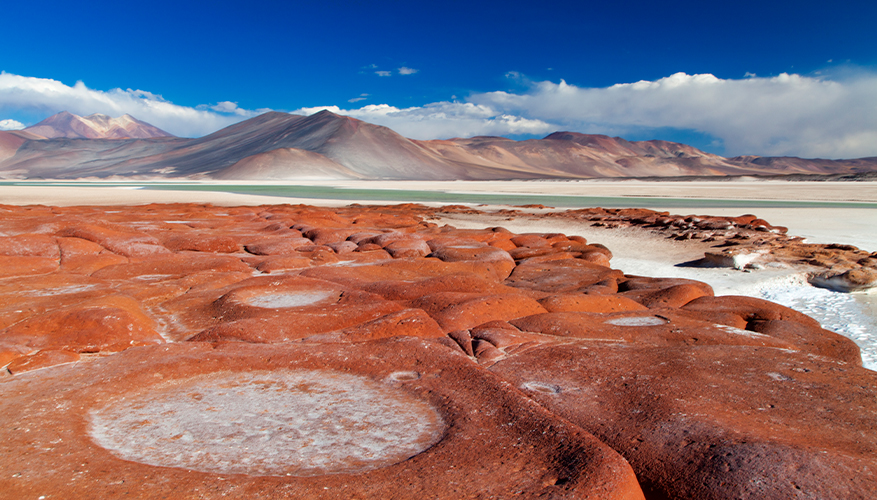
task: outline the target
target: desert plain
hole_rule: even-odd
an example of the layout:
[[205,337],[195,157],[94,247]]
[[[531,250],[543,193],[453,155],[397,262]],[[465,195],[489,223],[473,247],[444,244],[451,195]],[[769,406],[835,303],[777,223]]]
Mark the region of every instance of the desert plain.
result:
[[[761,299],[717,293],[731,278],[793,272],[793,251],[780,264],[721,269],[725,281],[709,283],[717,270],[694,268],[686,278],[649,273],[695,260],[716,245],[803,249],[799,236],[824,245],[806,259],[823,268],[841,260],[871,269],[877,223],[877,183],[559,181],[497,182],[315,182],[311,185],[370,191],[369,199],[307,198],[231,193],[237,183],[193,183],[191,190],[144,189],[148,182],[0,185],[3,244],[0,405],[3,413],[0,498],[95,498],[253,498],[869,498],[877,486],[877,373],[863,367],[859,346],[804,314]],[[394,191],[496,196],[491,204],[393,200]],[[604,211],[575,212],[586,197],[602,198]],[[570,205],[552,208],[531,198],[568,196]],[[500,203],[519,194],[531,197],[526,207]]]

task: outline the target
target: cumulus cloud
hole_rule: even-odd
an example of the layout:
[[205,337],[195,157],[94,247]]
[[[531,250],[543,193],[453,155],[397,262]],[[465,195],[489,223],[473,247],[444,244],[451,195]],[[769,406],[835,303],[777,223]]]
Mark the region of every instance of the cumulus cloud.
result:
[[390,77],[392,73],[391,71],[379,70],[380,71],[375,71],[375,74],[382,77]]
[[410,68],[404,66],[399,68],[397,70],[400,75],[409,75],[417,73],[420,70],[416,69]]
[[0,130],[19,130],[25,128],[24,124],[15,120],[9,119],[0,120]]
[[743,79],[721,79],[709,74],[678,73],[658,80],[615,85],[603,88],[583,88],[563,82],[536,82],[528,93],[492,92],[471,95],[468,101],[511,116],[554,123],[568,130],[584,131],[611,130],[621,135],[628,131],[668,127],[696,131],[716,137],[724,144],[727,155],[748,154],[835,158],[877,156],[877,75],[864,73],[840,81],[785,73],[775,77],[760,77],[749,75]]
[[12,111],[50,115],[65,110],[81,116],[99,113],[117,117],[126,113],[176,135],[188,137],[198,137],[250,117],[255,116],[267,110],[247,110],[239,108],[236,103],[228,102],[191,107],[177,105],[164,99],[159,95],[147,91],[114,89],[107,91],[89,89],[81,80],[71,87],[57,80],[21,76],[3,72],[0,75],[0,112]]
[[215,112],[230,115],[235,115],[245,117],[250,117],[254,116],[253,111],[240,108],[237,103],[228,101],[223,101],[213,105],[202,105],[195,107],[198,109],[203,110],[205,109],[215,111]]
[[473,136],[478,135],[501,135],[546,134],[556,130],[556,126],[537,119],[530,119],[499,112],[487,105],[444,101],[417,107],[399,108],[385,104],[369,105],[356,109],[342,109],[337,106],[322,106],[298,109],[292,113],[308,115],[324,110],[328,110],[334,113],[349,116],[372,123],[386,126],[406,137],[416,139],[430,139]]
[[[471,94],[465,102],[445,101],[404,108],[379,103],[346,110],[334,105],[300,109],[295,113],[308,114],[324,109],[392,128],[408,138],[427,139],[489,135],[543,135],[560,130],[640,137],[654,129],[654,138],[663,138],[667,128],[696,131],[715,139],[726,155],[750,154],[834,158],[877,156],[877,73],[847,71],[832,78],[784,74],[774,77],[760,77],[750,73],[739,79],[721,79],[709,74],[675,74],[658,80],[619,84],[600,88],[585,88],[561,82],[533,82],[515,71],[506,75],[529,90],[520,92],[491,92]],[[177,105],[147,91],[114,89],[107,91],[93,90],[80,81],[71,87],[57,81],[0,73],[0,114],[22,119],[12,111],[48,115],[64,110],[84,116],[96,112],[116,116],[127,113],[179,136],[198,137],[268,110],[247,110],[230,101],[191,107]],[[23,128],[17,120],[0,120],[0,129]],[[363,94],[348,101],[355,104],[369,96]],[[389,77],[391,71],[375,71]]]

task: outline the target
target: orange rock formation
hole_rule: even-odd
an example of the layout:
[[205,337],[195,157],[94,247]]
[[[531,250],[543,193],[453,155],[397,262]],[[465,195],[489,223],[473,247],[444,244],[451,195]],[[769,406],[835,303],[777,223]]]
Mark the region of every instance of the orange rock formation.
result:
[[[580,237],[557,234],[514,234],[504,229],[464,230],[427,221],[437,210],[415,205],[326,209],[304,206],[220,207],[180,204],[133,207],[0,207],[0,407],[5,419],[0,431],[0,497],[270,498],[740,498],[868,498],[877,487],[876,374],[861,367],[857,346],[802,314],[766,301],[742,297],[715,297],[710,286],[696,281],[629,276],[610,268],[611,251]],[[688,220],[658,213],[595,211],[565,215],[601,217],[600,223],[645,224],[708,232],[777,235],[770,245],[780,245],[782,232],[754,218]]]

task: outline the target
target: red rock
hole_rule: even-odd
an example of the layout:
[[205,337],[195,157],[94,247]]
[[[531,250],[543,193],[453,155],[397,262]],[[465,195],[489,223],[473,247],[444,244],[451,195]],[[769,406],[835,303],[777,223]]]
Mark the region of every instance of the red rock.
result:
[[636,290],[624,292],[621,296],[633,300],[650,308],[681,307],[697,298],[713,296],[712,289],[707,285],[700,283],[683,283],[656,290]]
[[59,270],[59,263],[58,259],[47,257],[13,256],[7,256],[2,258],[3,266],[0,266],[0,278],[5,278],[19,276],[27,276],[45,274]]
[[[439,343],[404,338],[353,344],[307,344],[276,346],[188,343],[132,350],[88,363],[71,364],[3,382],[6,397],[0,399],[0,411],[11,418],[0,430],[0,440],[16,453],[0,455],[0,489],[11,497],[26,497],[35,491],[61,494],[68,499],[134,496],[212,497],[367,498],[567,497],[630,500],[643,498],[634,474],[623,458],[580,428],[554,416],[493,375]],[[302,427],[328,446],[313,446],[295,430]],[[353,445],[367,439],[374,443],[367,457]],[[259,439],[260,431],[269,422],[274,439]],[[309,406],[319,418],[291,410]],[[162,432],[166,427],[180,433],[176,437]],[[234,387],[233,399],[223,387]]]
[[12,344],[0,344],[0,367],[6,367],[11,361],[27,355],[33,350],[23,346]]
[[346,240],[351,235],[360,231],[358,228],[334,228],[318,227],[301,232],[303,236],[311,240],[313,244],[320,245],[326,245],[332,243],[339,243]]
[[569,259],[538,263],[518,265],[506,281],[507,285],[519,288],[538,290],[552,294],[566,292],[585,291],[590,286],[611,278],[620,278],[624,275],[619,271],[609,269],[603,266],[583,261],[579,259]]
[[251,243],[244,245],[246,251],[256,255],[280,255],[295,254],[298,249],[305,246],[312,246],[313,242],[309,239],[301,237],[281,237],[277,238],[270,238]]
[[706,323],[675,314],[670,308],[665,310],[629,311],[617,313],[604,313],[559,312],[540,314],[509,320],[510,323],[523,331],[534,332],[561,337],[566,337],[633,344],[642,346],[649,345],[730,345],[767,346],[782,349],[795,349],[797,346],[787,341],[758,333],[726,326]]
[[269,281],[262,279],[249,280],[245,286],[238,286],[200,310],[189,310],[181,320],[192,327],[199,324],[207,328],[189,340],[202,341],[231,340],[266,343],[284,342],[342,329],[368,322],[404,308],[400,305],[361,291],[349,290],[330,282],[299,277],[287,277]]
[[387,244],[384,248],[393,258],[415,258],[427,256],[431,251],[430,247],[422,239],[407,238],[395,240]]
[[308,257],[299,254],[295,256],[283,255],[274,255],[261,260],[254,267],[259,271],[265,273],[274,273],[291,270],[307,268],[311,266],[312,260]]
[[761,299],[739,296],[706,297],[706,296],[694,300],[682,307],[683,310],[696,312],[725,313],[737,315],[748,322],[756,321],[777,320],[790,321],[814,328],[821,328],[817,321],[801,313],[780,305]]
[[62,258],[61,270],[66,272],[86,275],[90,275],[104,268],[128,263],[128,258],[108,252],[96,255],[81,256],[66,258]]
[[580,294],[573,294],[555,295],[539,300],[539,303],[549,312],[581,312],[604,313],[627,311],[648,310],[645,306],[626,297],[613,295],[606,296],[602,295],[591,295],[578,293]]
[[345,241],[341,242],[331,243],[325,245],[335,251],[338,254],[354,252],[359,248],[358,245],[350,241]]
[[127,257],[138,257],[170,252],[167,248],[163,247],[155,237],[140,232],[130,231],[119,231],[114,229],[92,225],[78,225],[69,227],[57,233],[57,236],[82,238],[99,244],[117,254]]
[[526,246],[513,249],[508,251],[509,254],[513,259],[518,260],[527,259],[540,256],[551,255],[557,251],[549,245],[539,247],[526,247]]
[[518,247],[510,240],[504,239],[495,240],[490,242],[489,245],[507,251],[513,250]]
[[471,292],[476,289],[479,293],[494,295],[508,293],[520,293],[517,289],[503,285],[491,280],[480,277],[464,274],[450,274],[413,282],[407,281],[378,281],[363,285],[364,290],[378,294],[389,300],[415,300],[430,293],[451,292]]
[[[53,267],[47,273],[0,281],[0,361],[10,366],[0,383],[2,413],[22,420],[0,428],[0,441],[15,452],[0,456],[0,492],[20,484],[63,498],[154,494],[214,498],[220,496],[359,497],[573,497],[612,498],[638,494],[630,472],[614,476],[599,472],[568,420],[584,425],[632,458],[652,498],[789,497],[783,477],[793,477],[804,496],[830,497],[823,483],[852,499],[874,484],[872,476],[850,472],[875,470],[871,400],[862,401],[874,380],[860,367],[857,346],[801,314],[761,300],[713,296],[710,286],[695,281],[628,276],[607,267],[612,252],[583,238],[544,233],[517,236],[501,228],[463,230],[422,221],[438,211],[422,206],[319,208],[303,206],[221,207],[180,204],[137,207],[3,208],[0,230],[32,245],[23,255],[0,256],[3,265],[56,251]],[[263,382],[292,367],[359,374],[386,388],[418,384],[415,393],[442,409],[443,422],[454,422],[427,450],[388,465],[353,473],[346,469],[305,477],[222,471],[223,482],[193,466],[143,465],[95,448],[98,437],[74,439],[60,422],[87,434],[93,412],[114,411],[112,421],[161,376],[206,377],[211,381],[185,386],[183,397],[222,387],[229,374],[257,370]],[[718,241],[745,242],[728,248],[765,249],[789,259],[819,259],[843,269],[871,266],[871,255],[853,248],[788,244],[781,234],[738,228],[739,240],[712,229]],[[611,224],[652,225],[693,237],[705,227],[738,224],[729,218],[681,217],[645,210],[590,209],[567,213]],[[88,462],[96,486],[81,488],[62,476],[67,458],[77,464]],[[152,397],[164,405],[175,388],[178,381],[164,380]],[[210,341],[210,345],[193,342],[115,351],[164,338],[174,343],[188,339]],[[17,426],[55,434],[43,441],[9,432]],[[223,463],[242,464],[241,453],[222,446]],[[590,490],[594,478],[622,489]],[[12,482],[11,464],[32,466]],[[550,428],[522,415],[545,414]],[[102,352],[60,366],[81,352]],[[840,385],[827,377],[833,372],[849,378]],[[800,417],[805,407],[828,416]],[[272,461],[270,453],[253,456],[256,462]],[[21,369],[52,366],[20,376]],[[388,416],[401,413],[376,404]],[[182,432],[169,441],[190,440]],[[151,244],[156,254],[138,249]]]
[[541,305],[531,298],[507,294],[483,296],[479,294],[452,292],[441,292],[424,296],[412,302],[412,306],[424,310],[439,323],[445,332],[471,328],[489,321],[502,320],[510,320],[546,311]]
[[55,259],[60,258],[60,252],[56,240],[52,237],[40,234],[25,234],[7,237],[0,237],[0,255],[5,256],[18,256],[45,257]]
[[189,234],[179,235],[168,238],[163,241],[164,246],[169,249],[175,251],[190,251],[220,253],[234,253],[240,251],[241,247],[235,239],[229,236]]
[[778,348],[715,346],[652,348],[603,343],[583,343],[527,350],[501,359],[489,368],[514,383],[542,405],[593,433],[629,459],[648,497],[690,499],[717,498],[746,498],[779,499],[806,497],[830,499],[869,498],[877,485],[876,460],[877,430],[859,409],[876,407],[873,394],[877,386],[875,372]]
[[37,349],[58,349],[76,352],[119,351],[134,346],[161,343],[164,339],[155,331],[152,319],[145,315],[138,303],[129,297],[119,296],[108,296],[32,317],[9,326],[0,333],[0,337],[6,342],[22,345]]
[[605,267],[610,267],[610,257],[606,256],[605,252],[595,251],[590,251],[586,252],[583,252],[579,258],[586,261]]
[[80,357],[79,353],[63,350],[41,350],[26,356],[18,357],[7,366],[7,370],[14,375],[17,374],[42,368],[78,361]]
[[529,233],[531,234],[524,234],[511,238],[511,241],[519,247],[536,248],[551,248],[551,243],[542,235]]
[[105,279],[127,279],[138,278],[142,279],[149,276],[182,276],[204,271],[223,272],[243,272],[250,271],[249,267],[238,258],[226,255],[205,254],[192,252],[161,255],[136,262],[105,267],[93,273],[94,277]]
[[358,325],[346,328],[341,331],[315,335],[305,339],[309,341],[320,342],[358,342],[400,336],[428,338],[441,338],[445,335],[439,325],[425,312],[419,309],[404,309]]
[[748,323],[747,327],[753,331],[785,341],[793,345],[801,351],[844,361],[853,365],[861,365],[861,358],[858,346],[845,337],[833,332],[817,327],[803,325],[797,322],[781,320],[753,320]]

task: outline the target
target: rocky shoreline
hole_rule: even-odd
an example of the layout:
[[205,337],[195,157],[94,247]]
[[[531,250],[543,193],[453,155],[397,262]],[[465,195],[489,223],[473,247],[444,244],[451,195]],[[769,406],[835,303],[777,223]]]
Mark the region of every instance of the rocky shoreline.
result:
[[[80,498],[132,496],[322,498],[520,497],[585,498],[868,498],[877,487],[877,431],[873,423],[877,374],[862,368],[857,345],[800,313],[761,299],[715,295],[709,285],[691,280],[636,277],[611,268],[612,250],[580,237],[556,233],[516,234],[502,228],[460,229],[431,222],[432,217],[475,210],[464,206],[433,208],[413,204],[327,208],[298,205],[238,207],[170,204],[108,207],[0,206],[0,407],[7,418],[2,434],[0,490],[13,497],[36,494]],[[713,247],[701,263],[737,267],[807,265],[834,286],[874,286],[875,255],[842,245],[809,245],[756,217],[695,217],[643,210],[586,209],[542,214],[611,227],[634,226]]]
[[787,234],[787,228],[773,225],[754,215],[744,215],[735,217],[679,215],[645,209],[612,209],[590,208],[586,209],[545,213],[544,217],[556,217],[592,223],[596,227],[618,228],[639,227],[679,241],[694,240],[709,244],[710,249],[705,251],[703,259],[689,265],[708,267],[724,267],[755,270],[767,267],[802,267],[808,274],[808,280],[812,285],[842,292],[868,291],[877,287],[877,252],[867,252],[852,245],[804,243],[803,238]]

